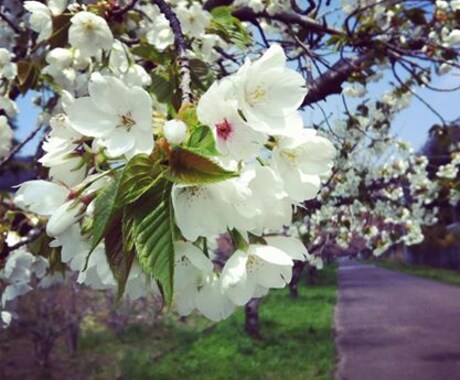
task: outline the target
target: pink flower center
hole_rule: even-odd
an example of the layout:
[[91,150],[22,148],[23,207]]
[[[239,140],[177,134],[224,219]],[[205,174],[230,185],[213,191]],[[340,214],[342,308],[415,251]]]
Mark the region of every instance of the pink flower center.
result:
[[233,127],[225,117],[224,119],[221,123],[217,123],[216,125],[217,133],[218,137],[226,141],[230,136],[233,131]]

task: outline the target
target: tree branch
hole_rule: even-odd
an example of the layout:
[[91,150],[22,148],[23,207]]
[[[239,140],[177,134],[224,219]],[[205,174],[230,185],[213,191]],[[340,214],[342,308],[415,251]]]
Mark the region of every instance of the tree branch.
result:
[[21,150],[29,141],[31,141],[40,130],[42,128],[43,124],[40,123],[22,142],[13,147],[13,148],[6,157],[2,158],[4,159],[0,161],[0,169],[6,165],[13,158],[17,152]]
[[306,30],[318,33],[325,33],[333,35],[341,35],[345,33],[337,29],[328,27],[327,25],[320,23],[310,17],[304,16],[294,13],[280,13],[272,15],[265,11],[256,13],[248,7],[235,10],[232,14],[241,21],[253,22],[260,18],[279,21],[287,25],[296,24],[306,29]]
[[308,83],[309,91],[302,104],[303,107],[319,101],[323,100],[328,96],[332,94],[337,94],[341,93],[342,89],[341,85],[346,81],[353,72],[360,71],[362,70],[362,65],[370,60],[364,55],[359,55],[350,59],[346,58],[342,58],[338,61],[327,71],[324,74]]
[[181,81],[180,86],[182,93],[182,105],[189,103],[191,103],[193,98],[190,86],[191,80],[191,75],[190,71],[189,60],[186,54],[186,44],[179,19],[170,6],[166,2],[165,0],[153,0],[153,3],[159,7],[161,13],[166,17],[169,22],[174,35],[174,42],[177,50],[180,69]]
[[3,12],[0,12],[0,18],[4,20],[13,31],[17,34],[21,33],[20,32],[20,29],[10,20],[8,18]]

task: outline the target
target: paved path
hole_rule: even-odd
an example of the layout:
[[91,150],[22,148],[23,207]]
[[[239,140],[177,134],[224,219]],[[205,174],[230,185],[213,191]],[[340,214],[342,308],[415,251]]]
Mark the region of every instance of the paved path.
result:
[[339,356],[337,379],[342,380],[460,380],[460,288],[391,271],[349,261],[341,263],[339,271],[339,301],[336,313],[337,344]]

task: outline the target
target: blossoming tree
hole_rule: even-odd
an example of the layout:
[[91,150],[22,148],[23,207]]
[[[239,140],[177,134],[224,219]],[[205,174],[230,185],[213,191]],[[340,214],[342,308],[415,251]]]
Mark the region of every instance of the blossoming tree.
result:
[[[331,240],[345,247],[354,233],[378,253],[396,242],[415,242],[420,239],[419,226],[430,222],[437,210],[429,205],[439,183],[427,179],[424,161],[400,143],[394,146],[390,128],[392,119],[421,85],[430,87],[432,70],[442,73],[458,69],[456,46],[460,43],[460,1],[382,1],[318,2],[230,0],[188,1],[184,0],[26,1],[7,0],[0,5],[0,170],[8,167],[21,147],[36,135],[43,136],[37,152],[40,169],[38,179],[23,183],[13,196],[2,195],[0,230],[4,286],[0,307],[3,323],[8,324],[12,316],[6,309],[9,301],[31,290],[32,279],[41,287],[63,279],[52,270],[57,261],[78,274],[78,282],[99,289],[117,289],[118,296],[135,299],[150,293],[156,294],[183,316],[197,310],[214,321],[228,317],[237,307],[291,282],[293,262],[320,263],[314,252]],[[378,80],[388,70],[398,83],[396,89],[374,103],[364,102],[331,127],[326,117],[324,125],[306,128],[301,111],[343,91],[344,97],[365,95],[367,82]],[[22,94],[33,94],[42,111],[28,139],[13,145],[10,124],[18,111],[15,101]],[[216,238],[224,233],[231,237],[233,249],[225,255],[214,255]],[[377,159],[385,153],[396,155],[392,163]],[[458,165],[458,155],[453,155],[452,166]]]

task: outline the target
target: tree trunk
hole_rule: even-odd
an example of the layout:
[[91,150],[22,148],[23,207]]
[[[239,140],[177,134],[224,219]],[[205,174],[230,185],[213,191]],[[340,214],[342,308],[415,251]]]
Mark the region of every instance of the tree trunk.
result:
[[48,368],[50,364],[50,357],[55,341],[55,337],[49,334],[47,335],[37,335],[34,340],[35,352],[35,359],[38,366],[42,368]]
[[80,321],[78,320],[74,320],[76,321],[71,322],[68,327],[66,332],[67,344],[69,352],[73,357],[77,351],[80,332]]
[[292,298],[298,298],[298,284],[300,280],[305,264],[304,262],[300,261],[295,261],[294,264],[291,282],[290,281],[289,287],[290,285],[290,294]]
[[308,268],[308,272],[307,283],[310,284],[314,285],[316,281],[317,269],[315,266],[311,265],[310,264]]
[[256,298],[253,298],[246,304],[245,309],[245,329],[246,333],[252,337],[257,339],[261,339],[260,331],[259,316],[259,309],[260,299]]

